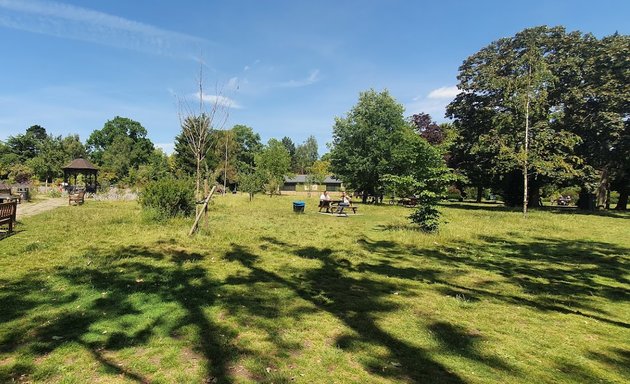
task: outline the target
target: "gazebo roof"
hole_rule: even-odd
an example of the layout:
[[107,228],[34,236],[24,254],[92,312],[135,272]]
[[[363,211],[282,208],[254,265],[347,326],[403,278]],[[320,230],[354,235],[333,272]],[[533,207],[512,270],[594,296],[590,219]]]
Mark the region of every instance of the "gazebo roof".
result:
[[62,168],[65,170],[91,170],[96,171],[99,169],[87,160],[82,158],[79,158],[72,160],[69,164]]

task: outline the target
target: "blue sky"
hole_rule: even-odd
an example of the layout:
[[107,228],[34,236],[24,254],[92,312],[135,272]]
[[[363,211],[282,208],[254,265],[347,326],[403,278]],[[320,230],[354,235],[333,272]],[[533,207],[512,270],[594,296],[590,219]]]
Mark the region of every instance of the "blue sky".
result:
[[616,32],[629,34],[630,1],[448,1],[398,1],[394,0],[332,1],[274,1],[270,0],[194,1],[110,0],[62,1],[0,0],[0,140],[25,131],[30,125],[39,124],[55,135],[79,134],[82,140],[117,115],[137,120],[147,129],[150,140],[169,151],[179,128],[177,99],[192,98],[196,94],[201,57],[206,98],[211,101],[218,87],[231,108],[226,127],[245,123],[264,138],[289,136],[298,144],[314,134],[323,153],[330,139],[335,116],[342,116],[356,103],[360,90],[386,88],[406,109],[406,114],[429,112],[437,121],[444,121],[444,107],[454,96],[458,68],[464,59],[500,37],[511,36],[524,28],[542,25],[560,25],[601,37]]

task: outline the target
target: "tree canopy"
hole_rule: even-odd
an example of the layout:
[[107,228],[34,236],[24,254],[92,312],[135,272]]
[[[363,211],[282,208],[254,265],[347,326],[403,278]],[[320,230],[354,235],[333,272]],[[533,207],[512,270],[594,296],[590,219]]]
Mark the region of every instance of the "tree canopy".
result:
[[393,161],[393,149],[400,139],[410,128],[403,116],[404,108],[394,100],[387,90],[380,92],[371,90],[360,93],[358,103],[350,110],[346,116],[336,118],[333,128],[333,141],[330,153],[331,167],[334,173],[352,188],[359,191],[363,191],[364,202],[368,195],[374,195],[380,192],[380,182],[383,175],[388,174],[397,174],[402,165]]
[[255,159],[255,163],[260,176],[264,183],[266,190],[272,195],[277,192],[284,182],[284,177],[290,174],[291,159],[288,151],[283,143],[275,139],[270,139],[267,144],[260,153],[256,154]]
[[[25,133],[9,137],[6,145],[0,145],[0,177],[7,177],[11,174],[30,175],[42,181],[50,181],[63,175],[63,166],[73,159],[86,156],[86,151],[77,134],[64,137],[48,135],[45,128],[35,125],[26,129]],[[18,178],[24,181],[29,178],[25,176]]]
[[110,173],[112,180],[118,181],[122,180],[128,176],[131,170],[137,170],[139,166],[147,163],[154,150],[154,145],[147,137],[147,130],[138,122],[130,119],[117,116],[114,119],[107,121],[102,129],[93,131],[86,143],[88,152],[91,160],[101,167],[103,171]]
[[599,41],[591,35],[575,32],[567,33],[563,27],[543,27],[525,29],[512,37],[497,40],[465,60],[458,76],[460,93],[448,107],[447,113],[453,120],[459,136],[453,147],[453,164],[462,170],[473,184],[481,185],[491,183],[502,188],[508,203],[516,205],[520,191],[514,190],[514,180],[528,174],[530,183],[534,183],[529,201],[536,204],[538,187],[545,183],[587,185],[594,175],[598,175],[600,187],[609,182],[606,176],[624,168],[623,161],[611,160],[629,158],[616,150],[623,148],[622,139],[628,116],[628,92],[630,69],[628,37],[615,35]]
[[315,137],[311,135],[307,138],[303,144],[297,146],[295,153],[295,159],[293,171],[299,174],[304,174],[308,173],[309,168],[319,159],[318,149],[318,145]]

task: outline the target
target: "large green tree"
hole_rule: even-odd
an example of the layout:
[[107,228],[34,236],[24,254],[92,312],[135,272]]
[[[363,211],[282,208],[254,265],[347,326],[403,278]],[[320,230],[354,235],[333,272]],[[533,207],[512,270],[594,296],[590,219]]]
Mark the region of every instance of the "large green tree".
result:
[[35,125],[28,128],[24,134],[20,134],[8,137],[6,144],[8,148],[8,151],[17,157],[16,161],[24,163],[29,160],[34,158],[38,155],[42,145],[48,138],[45,128],[38,125]]
[[299,174],[306,174],[308,170],[314,163],[319,158],[318,149],[318,145],[315,137],[311,135],[307,138],[303,144],[297,146],[295,153],[295,162],[293,170]]
[[595,192],[597,197],[597,205],[603,206],[607,204],[608,191],[612,183],[622,194],[627,194],[628,175],[626,171],[629,167],[630,157],[627,144],[628,128],[628,120],[630,116],[630,36],[616,34],[597,40],[590,36],[582,42],[573,39],[569,48],[579,65],[569,66],[563,71],[571,76],[566,76],[564,91],[559,96],[563,102],[563,114],[566,121],[583,140],[577,147],[577,154],[584,159],[584,164],[594,170],[599,180],[594,190],[587,192]]
[[48,136],[38,144],[37,156],[30,159],[25,163],[33,170],[36,177],[40,180],[44,180],[47,182],[52,182],[52,178],[61,176],[63,167],[69,160],[66,156],[63,149],[63,142],[61,136],[56,137],[52,136]]
[[136,170],[142,165],[147,163],[154,150],[154,145],[147,137],[147,131],[139,122],[126,118],[117,116],[114,119],[107,121],[102,129],[93,131],[86,143],[90,158],[104,170],[113,174],[114,180],[119,181],[129,176],[130,169]]
[[215,177],[224,187],[224,193],[229,186],[232,186],[238,182],[238,165],[237,156],[240,149],[240,145],[235,139],[235,132],[232,130],[222,130],[220,131],[213,131],[214,138],[213,154]]
[[284,181],[284,177],[291,174],[290,168],[291,164],[291,159],[288,151],[281,141],[274,139],[270,139],[262,151],[255,156],[256,170],[264,182],[265,188],[271,195],[278,192]]
[[85,145],[81,141],[79,135],[75,134],[72,134],[65,137],[61,140],[61,144],[62,150],[64,154],[64,158],[68,161],[79,158],[83,158],[87,157],[87,153]]
[[261,140],[260,135],[254,131],[251,127],[239,124],[234,126],[232,129],[234,139],[238,146],[236,157],[238,170],[245,169],[254,166],[255,162],[254,161],[255,154],[261,151],[263,146]]
[[78,157],[85,156],[86,152],[84,146],[77,135],[70,135],[65,137],[49,135],[44,128],[37,124],[28,128],[25,133],[10,137],[5,145],[0,146],[0,176],[7,176],[10,169],[20,166],[29,168],[33,176],[42,181],[50,181],[54,178],[61,177],[63,173],[62,168],[71,160]]
[[[522,202],[525,210],[528,204],[537,205],[539,185],[535,184],[528,195],[528,182],[540,183],[544,179],[561,179],[576,175],[577,160],[572,151],[581,138],[565,125],[559,124],[561,105],[551,96],[556,90],[558,64],[561,60],[565,32],[563,28],[538,27],[525,30],[510,38],[499,39],[468,58],[460,68],[458,88],[462,91],[448,107],[448,115],[455,119],[455,126],[459,131],[459,141],[454,145],[467,154],[459,157],[479,182],[491,174],[498,175],[509,181],[506,196],[507,204],[516,205]],[[476,164],[489,168],[484,172],[475,172],[471,165]],[[514,188],[518,177],[523,181],[520,188],[522,199],[518,198],[518,188]]]
[[409,218],[415,223],[418,224],[423,231],[432,232],[437,230],[440,223],[439,219],[440,215],[436,205],[446,192],[446,187],[455,180],[451,170],[446,167],[441,150],[438,146],[433,145],[413,131],[409,129],[402,131],[398,142],[392,149],[392,160],[399,164],[404,164],[396,174],[387,174],[383,176],[382,181],[389,186],[411,195],[415,195],[418,202],[418,207]]
[[295,170],[296,166],[296,146],[292,139],[290,137],[286,136],[281,139],[282,143],[289,154],[291,161],[291,169]]
[[137,171],[133,171],[133,178],[136,184],[142,185],[146,186],[150,182],[164,179],[171,176],[168,161],[168,156],[161,150],[163,149],[156,148],[150,156],[147,163],[139,167]]
[[367,201],[368,195],[374,195],[381,192],[381,178],[387,174],[399,174],[405,165],[393,161],[393,148],[401,141],[401,136],[411,129],[403,117],[404,108],[391,96],[387,90],[380,92],[371,90],[360,93],[358,103],[350,110],[346,116],[336,118],[333,128],[333,140],[330,155],[332,171],[353,189],[363,192],[363,202]]

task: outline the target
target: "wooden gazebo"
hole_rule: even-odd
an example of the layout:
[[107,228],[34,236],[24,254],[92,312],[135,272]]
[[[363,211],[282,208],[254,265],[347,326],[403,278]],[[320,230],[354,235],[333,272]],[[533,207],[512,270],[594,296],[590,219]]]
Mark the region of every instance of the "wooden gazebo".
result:
[[[83,175],[85,179],[86,189],[87,192],[96,192],[98,168],[86,159],[80,158],[73,160],[63,168],[64,174],[64,181],[70,191],[76,189],[77,183],[77,177],[79,174]],[[74,183],[72,186],[68,185],[69,181],[72,176],[74,176]]]

